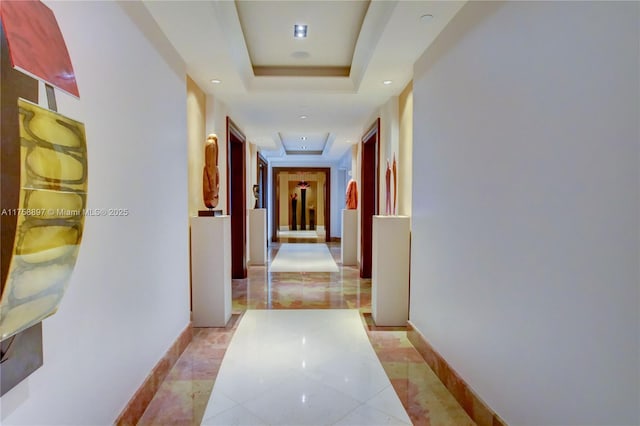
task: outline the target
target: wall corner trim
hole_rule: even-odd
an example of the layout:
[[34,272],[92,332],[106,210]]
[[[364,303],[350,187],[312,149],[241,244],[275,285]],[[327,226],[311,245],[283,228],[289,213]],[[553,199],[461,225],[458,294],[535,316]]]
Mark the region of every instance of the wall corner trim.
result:
[[411,321],[407,321],[407,337],[412,344],[446,387],[466,412],[478,426],[507,426],[506,422],[498,416],[470,387],[437,351],[430,345],[422,334]]
[[164,355],[153,368],[144,381],[129,401],[114,423],[116,426],[135,426],[139,421],[167,375],[191,341],[193,337],[193,331],[192,324],[190,321],[187,327],[180,334]]

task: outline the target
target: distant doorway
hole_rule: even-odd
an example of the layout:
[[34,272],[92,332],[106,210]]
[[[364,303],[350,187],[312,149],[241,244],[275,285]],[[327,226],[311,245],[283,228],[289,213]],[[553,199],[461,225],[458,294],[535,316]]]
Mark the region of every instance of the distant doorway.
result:
[[267,195],[268,187],[267,189],[268,175],[268,164],[265,158],[259,153],[257,153],[257,184],[259,187],[259,196],[257,202],[257,208],[267,208]]
[[272,227],[272,240],[277,242],[285,239],[289,242],[329,242],[331,234],[330,206],[331,192],[330,180],[331,174],[331,168],[274,167],[272,171],[273,214]]
[[228,116],[227,118],[227,153],[228,157],[227,166],[228,185],[227,190],[227,207],[231,222],[231,248],[232,278],[247,278],[246,253],[246,185],[245,136]]
[[360,277],[365,278],[371,278],[372,274],[372,241],[373,233],[372,228],[373,220],[373,216],[378,214],[379,198],[379,149],[380,119],[378,118],[362,138],[361,177],[361,246]]

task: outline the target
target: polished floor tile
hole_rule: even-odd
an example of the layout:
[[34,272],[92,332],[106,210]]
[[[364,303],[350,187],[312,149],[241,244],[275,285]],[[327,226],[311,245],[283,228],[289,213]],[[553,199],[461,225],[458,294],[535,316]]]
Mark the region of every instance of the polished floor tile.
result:
[[271,263],[269,267],[269,272],[339,272],[338,267],[325,243],[310,243],[296,244],[284,243]]
[[[278,413],[291,408],[281,400],[273,418],[262,419],[242,404],[251,403],[254,410],[266,403],[261,398],[268,394],[260,391],[261,387],[247,388],[246,382],[260,375],[264,381],[280,379],[257,366],[273,363],[289,367],[288,377],[293,379],[285,388],[292,407],[302,404],[302,396],[298,393],[298,401],[294,397],[304,384],[318,383],[304,398],[315,406],[333,391],[344,395],[345,413],[340,419],[332,418],[333,424],[357,426],[400,424],[403,410],[414,425],[438,425],[465,426],[474,424],[407,339],[405,327],[376,327],[371,318],[371,280],[360,279],[358,268],[340,265],[340,243],[327,243],[329,250],[339,268],[339,272],[269,272],[266,266],[249,266],[247,279],[232,281],[234,315],[226,328],[194,328],[194,338],[171,371],[140,421],[139,425],[188,425],[209,424],[235,425],[288,424]],[[220,369],[233,336],[243,315],[256,309],[262,310],[291,309],[356,309],[360,314],[361,324],[391,385],[372,396],[371,387],[352,386],[340,378],[340,367],[333,368],[332,354],[321,352],[280,351],[280,359],[257,360],[254,367],[247,367],[247,373],[235,376],[238,388],[235,396],[240,402],[223,395],[212,395],[213,385],[221,380]],[[282,323],[277,339],[293,339],[301,329]],[[341,341],[333,344],[341,351],[355,350],[359,346],[351,342]],[[402,411],[388,405],[389,394],[396,394],[402,405]],[[269,263],[276,256],[281,244],[269,243]],[[351,364],[346,369],[350,374],[359,375],[363,371]],[[260,340],[261,348],[279,347],[270,341]],[[377,378],[371,378],[372,388],[376,388]],[[359,405],[349,411],[350,401]],[[244,398],[248,393],[252,398]]]
[[314,238],[323,237],[326,235],[322,232],[318,232],[317,230],[296,230],[294,231],[278,231],[278,238],[291,238],[293,239],[298,238]]
[[[381,365],[368,339],[358,310],[253,310],[245,313],[228,349],[216,380],[208,407],[203,416],[204,424],[215,424],[227,415],[227,411],[242,406],[241,412],[248,412],[266,424],[314,425],[335,423],[345,418],[356,418],[364,412],[377,414],[396,424],[410,425],[410,420]],[[360,408],[374,398],[378,400],[377,411]],[[237,404],[230,407],[230,400]]]

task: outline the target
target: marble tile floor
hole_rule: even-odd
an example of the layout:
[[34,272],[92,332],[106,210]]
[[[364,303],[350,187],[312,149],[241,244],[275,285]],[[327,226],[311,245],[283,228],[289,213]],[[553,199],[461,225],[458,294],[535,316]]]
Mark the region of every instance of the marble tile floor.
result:
[[316,238],[325,236],[324,232],[319,232],[315,230],[290,230],[286,231],[278,231],[278,238]]
[[[233,317],[225,328],[195,328],[192,341],[162,384],[138,424],[143,425],[197,425],[201,424],[223,357],[241,318],[247,310],[258,309],[356,309],[360,312],[363,326],[380,362],[401,402],[414,425],[443,425],[460,426],[475,425],[407,339],[405,327],[375,327],[370,314],[371,292],[371,280],[359,278],[359,271],[354,267],[345,267],[340,264],[340,243],[328,243],[329,248],[339,267],[339,273],[268,273],[266,267],[250,267],[247,279],[233,281]],[[279,248],[279,243],[270,243],[269,260],[273,259]]]
[[268,271],[272,273],[277,272],[339,272],[339,269],[326,244],[324,243],[307,243],[299,244],[283,243],[275,257],[268,267]]
[[328,424],[332,425],[379,424],[410,425],[410,420],[379,361],[366,335],[358,309],[320,310],[250,310],[245,313],[227,350],[203,418],[202,425],[222,425],[241,423],[256,425],[311,425]]

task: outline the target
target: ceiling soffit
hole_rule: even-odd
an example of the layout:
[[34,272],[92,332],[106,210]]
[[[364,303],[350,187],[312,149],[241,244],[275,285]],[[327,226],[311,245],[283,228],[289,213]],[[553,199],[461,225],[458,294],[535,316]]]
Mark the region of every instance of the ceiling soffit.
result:
[[[337,1],[292,1],[272,2],[235,0],[235,6],[254,76],[277,76],[290,77],[294,76],[317,77],[349,77],[356,46],[369,5],[369,0]],[[294,38],[294,27],[297,23],[309,26],[307,38]]]
[[[210,3],[217,19],[219,38],[225,40],[226,53],[242,84],[242,93],[275,92],[281,93],[306,91],[312,93],[357,93],[384,29],[398,3],[396,0],[375,1],[371,2],[355,1],[245,1],[241,0],[237,2],[218,0]],[[275,65],[267,61],[265,66],[252,63],[247,44],[249,37],[244,34],[240,19],[238,7],[250,9],[254,5],[260,6],[265,10],[284,11],[294,7],[317,5],[326,9],[325,13],[337,15],[329,6],[339,6],[343,3],[357,3],[363,8],[364,16],[356,28],[352,28],[355,34],[355,45],[350,57],[350,65],[331,65],[326,61],[311,62],[309,57],[305,66],[300,66],[293,58],[280,65]],[[285,30],[290,42],[307,40],[295,40],[293,36],[293,23],[289,22]],[[217,92],[225,98],[232,93],[221,87]],[[325,45],[321,51],[331,51],[337,46]],[[335,67],[342,70],[328,72],[334,75],[327,76],[327,68]],[[278,72],[265,70],[271,67],[285,67]],[[294,72],[289,67],[297,68],[296,75],[290,75]],[[264,18],[258,28],[269,20]],[[304,67],[316,69],[303,71]],[[315,31],[310,26],[309,33]],[[239,93],[234,90],[234,97]],[[338,43],[339,47],[345,43]],[[268,32],[264,31],[265,37]]]
[[[335,47],[351,46],[347,61],[314,61],[320,58],[311,51],[307,57],[304,49],[281,48],[287,59],[269,62],[250,57],[247,37],[243,32],[243,26],[247,26],[245,15],[241,24],[239,14],[245,2],[252,6],[293,9],[299,4],[304,6],[330,4],[334,30],[344,26],[336,24],[342,14],[334,11],[342,2],[323,2],[314,0],[264,1],[195,0],[165,1],[142,0],[162,31],[184,60],[187,72],[207,94],[213,95],[222,108],[217,112],[233,116],[251,142],[256,143],[273,164],[323,164],[340,159],[361,136],[373,117],[391,96],[397,96],[412,77],[413,63],[463,5],[465,1],[406,1],[388,0],[367,2],[364,18],[354,27],[355,43],[325,42],[323,51],[331,52]],[[329,134],[322,155],[287,155],[279,133],[295,133],[300,135]],[[307,21],[309,38],[295,41],[292,34],[295,21],[292,17],[283,30],[291,43],[308,41],[317,34],[315,21]],[[271,21],[266,11],[261,18],[260,25]],[[432,20],[420,19],[426,14],[432,14]],[[383,80],[392,80],[392,85],[382,85]],[[222,84],[212,84],[213,79],[220,80]],[[340,70],[345,67],[349,67],[349,74]],[[273,73],[271,67],[281,68]],[[300,70],[314,67],[313,71]]]
[[280,132],[278,135],[285,153],[287,155],[322,155],[327,147],[330,135],[329,133],[300,133]]

